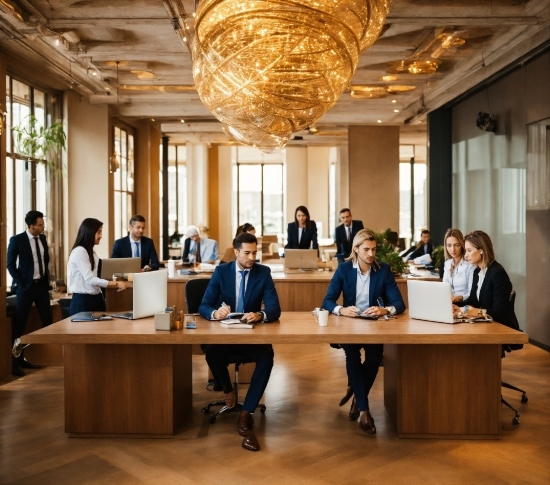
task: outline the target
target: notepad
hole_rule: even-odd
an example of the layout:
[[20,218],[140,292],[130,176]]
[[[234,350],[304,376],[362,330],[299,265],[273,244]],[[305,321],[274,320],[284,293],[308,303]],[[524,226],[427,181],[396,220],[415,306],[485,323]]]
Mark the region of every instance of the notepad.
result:
[[240,329],[250,329],[254,327],[255,323],[244,323],[239,319],[235,319],[232,318],[220,321],[220,323],[223,327],[227,328]]
[[111,316],[103,314],[91,312],[79,312],[74,315],[71,319],[72,322],[82,322],[95,321],[112,320]]

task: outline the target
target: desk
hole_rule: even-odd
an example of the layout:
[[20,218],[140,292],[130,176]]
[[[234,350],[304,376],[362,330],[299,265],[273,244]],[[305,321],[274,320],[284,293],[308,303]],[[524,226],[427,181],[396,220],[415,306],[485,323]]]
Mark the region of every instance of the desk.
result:
[[529,336],[498,324],[466,324],[452,325],[412,320],[406,313],[391,321],[366,321],[330,315],[328,327],[319,327],[308,312],[285,312],[278,323],[258,325],[253,329],[225,329],[219,323],[198,319],[196,329],[156,333],[152,318],[131,322],[125,321],[72,323],[67,319],[22,337],[24,343],[65,343],[65,430],[73,436],[90,435],[131,435],[160,436],[174,434],[191,406],[191,345],[198,343],[272,343],[327,344],[332,342],[349,343],[384,343],[384,398],[385,406],[400,437],[457,438],[500,438],[500,379],[501,366],[500,349],[502,343],[527,343]]

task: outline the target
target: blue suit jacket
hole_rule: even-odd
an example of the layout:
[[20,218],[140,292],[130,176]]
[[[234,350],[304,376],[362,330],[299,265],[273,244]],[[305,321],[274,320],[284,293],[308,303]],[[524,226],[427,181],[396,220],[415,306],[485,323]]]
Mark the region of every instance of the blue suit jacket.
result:
[[[266,266],[254,264],[251,269],[246,287],[244,306],[244,312],[255,312],[264,311],[266,315],[266,321],[274,321],[280,317],[281,311],[277,293],[271,275],[271,270]],[[236,311],[236,278],[235,269],[236,261],[217,267],[211,279],[199,308],[200,315],[209,320],[213,311],[217,310],[223,302],[230,306],[232,311]],[[265,306],[262,310],[262,300]]]
[[[371,271],[369,289],[369,302],[370,306],[377,306],[377,298],[382,297],[385,306],[394,306],[398,315],[405,310],[405,305],[390,268],[388,264],[378,262],[378,269],[374,263],[371,267]],[[353,261],[348,261],[339,265],[332,279],[323,302],[322,307],[331,313],[337,305],[337,300],[343,292],[343,306],[346,307],[355,305],[356,295],[357,269],[353,267]]]
[[363,222],[359,220],[352,220],[350,241],[348,242],[346,231],[344,224],[337,226],[335,230],[335,237],[334,237],[337,248],[337,252],[336,256],[339,262],[344,262],[344,259],[348,257],[351,253],[353,240],[355,236],[360,230],[364,229]]
[[299,231],[296,223],[294,222],[288,224],[287,235],[287,244],[284,248],[295,249],[310,249],[310,244],[313,243],[312,246],[313,249],[318,249],[317,233],[317,229],[315,221],[311,220],[309,229],[304,228],[301,240],[298,242]]
[[[141,267],[148,265],[154,270],[158,270],[160,265],[157,253],[152,239],[142,236],[141,241],[141,249],[140,253],[141,259]],[[133,257],[134,252],[130,240],[130,236],[126,236],[115,241],[110,258],[128,258]]]
[[[23,290],[27,290],[31,285],[33,281],[34,269],[34,260],[28,236],[26,231],[10,238],[7,255],[7,268],[13,279],[14,286],[17,286]],[[49,282],[49,250],[45,234],[40,234],[39,237],[44,249],[45,276]]]

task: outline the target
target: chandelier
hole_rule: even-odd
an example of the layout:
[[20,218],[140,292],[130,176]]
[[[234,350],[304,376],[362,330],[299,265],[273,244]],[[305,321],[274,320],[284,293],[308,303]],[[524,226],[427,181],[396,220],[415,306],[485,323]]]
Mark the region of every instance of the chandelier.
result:
[[312,125],[333,106],[348,86],[357,66],[360,53],[377,39],[384,24],[389,0],[256,0],[252,1],[232,0],[202,0],[197,9],[195,23],[195,36],[192,47],[195,84],[200,98],[209,111],[224,124],[233,138],[271,153],[285,146],[291,135]]

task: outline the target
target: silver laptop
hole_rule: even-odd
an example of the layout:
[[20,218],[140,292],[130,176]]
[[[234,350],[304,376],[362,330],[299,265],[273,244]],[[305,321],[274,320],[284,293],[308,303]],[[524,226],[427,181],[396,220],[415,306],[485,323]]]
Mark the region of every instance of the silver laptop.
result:
[[317,249],[285,249],[284,256],[284,272],[287,273],[311,272],[317,269]]
[[417,319],[451,324],[469,321],[466,319],[455,319],[453,316],[451,287],[449,283],[439,282],[407,280],[409,308],[409,314],[412,318]]
[[101,269],[98,277],[103,279],[112,280],[113,274],[118,273],[137,273],[141,272],[141,257],[132,258],[106,258],[101,260]]
[[167,306],[167,294],[168,274],[167,270],[159,270],[134,274],[133,287],[133,312],[113,314],[113,317],[133,320],[152,316],[156,313],[165,310]]

